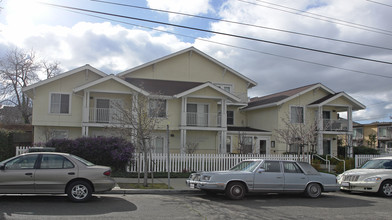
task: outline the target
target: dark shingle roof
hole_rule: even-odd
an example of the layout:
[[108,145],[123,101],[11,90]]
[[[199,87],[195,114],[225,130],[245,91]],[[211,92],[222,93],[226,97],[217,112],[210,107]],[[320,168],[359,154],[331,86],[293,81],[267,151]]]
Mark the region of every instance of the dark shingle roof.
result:
[[249,102],[247,107],[244,109],[257,106],[275,103],[283,100],[287,98],[297,94],[310,88],[318,84],[317,82],[317,84],[313,84],[297,88],[281,92],[261,97],[259,97],[251,98],[250,102]]
[[125,78],[125,81],[134,85],[150,93],[160,95],[171,96],[184,92],[188,90],[204,84],[205,83],[195,82],[178,81],[160,80],[150,79],[130,78]]

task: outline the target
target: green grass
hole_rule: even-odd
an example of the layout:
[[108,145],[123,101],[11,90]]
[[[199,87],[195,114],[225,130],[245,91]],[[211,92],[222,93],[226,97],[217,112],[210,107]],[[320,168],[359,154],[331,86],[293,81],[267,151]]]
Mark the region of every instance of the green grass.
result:
[[[120,188],[125,189],[168,189],[168,185],[164,183],[153,183],[155,184],[149,183],[147,187],[145,187],[144,188],[143,183],[138,184],[136,183],[117,183]],[[170,189],[173,189],[171,186]]]

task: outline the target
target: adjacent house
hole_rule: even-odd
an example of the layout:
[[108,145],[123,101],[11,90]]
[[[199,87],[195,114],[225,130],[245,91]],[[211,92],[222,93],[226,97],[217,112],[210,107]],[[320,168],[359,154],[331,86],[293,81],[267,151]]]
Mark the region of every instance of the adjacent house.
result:
[[382,153],[387,153],[392,151],[392,122],[375,122],[368,124],[358,124],[354,125],[353,132],[353,146],[364,146],[373,148],[377,149]]
[[[115,75],[108,75],[88,65],[83,66],[24,88],[23,90],[33,101],[33,112],[32,123],[34,127],[34,142],[44,142],[52,138],[74,138],[83,136],[92,137],[113,135],[108,128],[118,125],[119,121],[111,116],[117,113],[116,106],[134,105],[139,96],[148,96],[151,110],[157,105],[164,106],[157,115],[163,120],[156,128],[151,142],[154,152],[167,153],[167,139],[166,128],[169,124],[170,134],[170,153],[186,153],[189,146],[197,146],[196,153],[260,153],[264,154],[294,152],[291,148],[287,147],[276,138],[275,131],[283,126],[282,117],[289,115],[293,123],[309,123],[314,120],[317,124],[317,153],[324,154],[336,152],[336,135],[343,133],[352,135],[352,111],[366,108],[362,104],[352,98],[344,92],[336,93],[321,84],[315,84],[263,97],[248,100],[248,90],[255,87],[257,83],[197,49],[191,47],[136,67]],[[348,120],[344,121],[338,120],[338,115],[341,111],[347,115]]]

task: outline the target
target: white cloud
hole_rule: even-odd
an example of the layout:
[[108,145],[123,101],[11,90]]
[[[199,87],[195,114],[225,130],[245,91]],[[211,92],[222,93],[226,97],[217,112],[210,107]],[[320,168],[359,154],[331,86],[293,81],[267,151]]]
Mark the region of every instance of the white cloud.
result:
[[[189,1],[167,0],[164,1],[160,0],[147,0],[149,8],[150,7],[156,9],[164,10],[182,13],[192,14],[197,15],[202,14],[206,14],[211,11],[213,11],[213,7],[209,4],[210,0],[195,0]],[[182,20],[187,17],[175,14],[169,14],[169,20],[174,21],[178,21]]]

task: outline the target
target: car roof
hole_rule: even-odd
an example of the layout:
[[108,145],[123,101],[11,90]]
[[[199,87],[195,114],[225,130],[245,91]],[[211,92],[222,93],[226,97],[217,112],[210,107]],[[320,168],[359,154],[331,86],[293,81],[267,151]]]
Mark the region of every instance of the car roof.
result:
[[21,154],[23,155],[29,155],[42,154],[46,154],[61,155],[69,155],[67,156],[71,155],[69,153],[53,152],[32,152],[28,153]]
[[392,156],[388,156],[386,157],[382,157],[372,158],[372,160],[385,159],[387,159],[392,160]]

